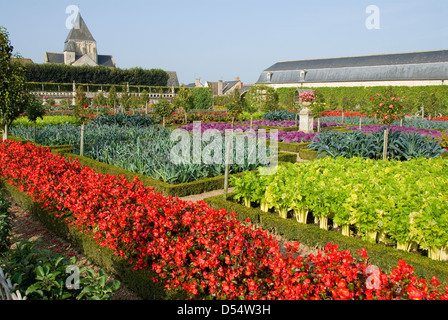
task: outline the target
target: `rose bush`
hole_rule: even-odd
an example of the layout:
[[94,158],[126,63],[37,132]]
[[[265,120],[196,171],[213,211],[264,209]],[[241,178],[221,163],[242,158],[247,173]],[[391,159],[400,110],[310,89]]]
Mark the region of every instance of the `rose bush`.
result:
[[234,213],[212,209],[203,201],[194,202],[185,201],[155,193],[153,187],[145,187],[139,180],[127,181],[124,177],[100,174],[87,167],[82,167],[77,160],[68,160],[59,155],[54,155],[46,148],[38,147],[30,143],[24,144],[8,141],[0,143],[0,177],[29,195],[69,224],[84,233],[92,235],[99,244],[113,250],[116,255],[123,256],[137,269],[153,269],[157,275],[153,280],[164,284],[166,289],[182,288],[194,299],[214,298],[221,299],[447,299],[448,287],[442,287],[434,276],[429,284],[413,274],[413,269],[403,261],[388,275],[380,271],[374,274],[374,280],[369,272],[368,257],[364,249],[359,251],[360,259],[355,259],[349,251],[339,251],[337,245],[331,244],[317,254],[304,257],[299,255],[297,242],[286,244],[287,253],[281,253],[279,242],[265,231],[255,227],[247,221],[243,223],[236,220]]
[[378,121],[382,124],[389,126],[395,121],[404,118],[405,113],[404,112],[405,107],[404,105],[404,101],[407,97],[397,97],[392,94],[388,94],[382,95],[378,93],[377,95],[370,98],[371,104],[371,112],[377,116]]

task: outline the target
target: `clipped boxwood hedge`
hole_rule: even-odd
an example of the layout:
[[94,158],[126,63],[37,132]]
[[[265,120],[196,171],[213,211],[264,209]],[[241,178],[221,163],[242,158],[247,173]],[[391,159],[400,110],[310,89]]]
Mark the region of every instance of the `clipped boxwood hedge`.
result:
[[32,141],[26,140],[24,139],[11,136],[8,136],[8,140],[24,143],[26,143],[30,142],[36,145],[37,146],[44,147],[44,148],[48,147],[52,153],[56,154],[57,153],[69,152],[72,150],[73,146],[71,145],[65,145],[47,146],[38,144]]
[[223,208],[230,212],[237,212],[237,219],[243,221],[247,218],[260,227],[266,230],[275,232],[290,241],[297,241],[312,248],[317,247],[322,248],[328,243],[337,243],[341,250],[348,250],[355,254],[360,248],[365,248],[370,258],[370,263],[376,265],[386,272],[390,272],[397,264],[400,259],[403,259],[415,269],[414,273],[419,276],[430,280],[433,275],[437,276],[441,283],[448,283],[448,265],[446,262],[436,261],[424,256],[400,250],[380,244],[375,244],[358,238],[345,236],[338,232],[334,231],[329,231],[321,229],[317,226],[309,224],[301,224],[292,219],[283,219],[276,214],[266,213],[257,208],[249,208],[242,205],[233,200],[233,194],[228,194],[226,200],[222,195],[207,198],[203,200],[214,208]]
[[314,150],[310,150],[307,148],[303,149],[300,149],[298,152],[301,159],[306,160],[315,160],[317,157],[318,153],[319,152]]
[[307,148],[310,143],[311,142],[296,143],[292,143],[278,142],[278,150],[282,152],[290,152],[299,153],[300,149],[301,150],[307,149]]

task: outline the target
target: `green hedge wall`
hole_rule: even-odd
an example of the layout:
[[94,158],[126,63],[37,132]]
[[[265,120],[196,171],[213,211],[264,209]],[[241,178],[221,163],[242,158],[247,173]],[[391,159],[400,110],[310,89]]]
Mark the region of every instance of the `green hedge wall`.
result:
[[448,283],[448,265],[446,262],[436,261],[420,255],[403,251],[380,244],[374,244],[355,237],[347,237],[336,231],[328,231],[321,229],[317,226],[309,224],[301,224],[292,219],[282,219],[278,215],[271,213],[266,213],[256,208],[248,208],[240,204],[233,200],[233,194],[229,194],[226,201],[222,196],[216,196],[204,199],[204,201],[214,208],[225,209],[229,212],[233,212],[237,213],[237,220],[244,221],[247,217],[255,224],[264,229],[279,235],[289,241],[297,241],[311,248],[322,248],[328,243],[337,243],[341,250],[348,250],[352,252],[353,256],[359,256],[355,253],[362,248],[365,248],[370,258],[370,262],[385,271],[390,272],[397,264],[400,259],[404,259],[409,264],[415,268],[414,273],[419,276],[430,280],[433,275],[437,276],[441,283]]
[[[436,85],[432,86],[397,86],[389,87],[384,86],[366,87],[330,87],[308,88],[300,88],[301,89],[309,89],[314,90],[317,99],[327,104],[332,109],[338,109],[342,108],[345,110],[356,111],[356,105],[364,106],[369,102],[369,98],[379,93],[384,94],[387,88],[390,88],[397,96],[401,97],[406,96],[406,104],[409,105],[409,112],[415,113],[424,105],[427,112],[433,116],[439,113],[448,114],[448,86],[444,85]],[[279,97],[280,107],[289,109],[293,107],[293,98],[294,92],[299,88],[290,88],[278,88],[277,93]]]
[[64,83],[71,83],[74,81],[78,83],[93,84],[110,84],[121,85],[125,83],[132,85],[161,86],[166,86],[169,76],[166,71],[159,69],[150,69],[134,68],[128,69],[112,68],[101,66],[70,66],[62,64],[25,64],[26,82],[41,82]]
[[[73,88],[73,83],[63,83],[41,82],[27,82],[25,83],[27,90],[32,91],[43,91],[66,92],[72,92]],[[128,89],[126,84],[103,84],[81,83],[76,83],[76,87],[83,87],[84,92],[92,92],[96,93],[100,90],[104,92],[109,92],[109,91],[113,85],[117,93],[120,93]],[[170,94],[174,89],[174,93],[177,93],[181,87],[156,86],[140,85],[129,85],[129,93],[140,93],[145,90],[149,93],[155,93]]]

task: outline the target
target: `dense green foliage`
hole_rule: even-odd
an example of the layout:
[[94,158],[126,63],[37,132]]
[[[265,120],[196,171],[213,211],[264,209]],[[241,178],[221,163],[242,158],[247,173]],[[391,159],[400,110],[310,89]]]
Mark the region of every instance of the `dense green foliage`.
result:
[[[225,140],[210,142],[202,140],[199,152],[199,161],[195,160],[198,155],[190,136],[185,140],[177,141],[171,137],[172,131],[163,129],[163,127],[155,126],[142,129],[128,129],[124,131],[119,127],[95,128],[94,140],[87,138],[85,139],[91,146],[87,149],[86,156],[95,160],[127,170],[151,177],[155,179],[174,184],[189,182],[222,175],[225,171]],[[261,165],[261,161],[257,158],[252,162],[251,152],[246,142],[242,145],[234,142],[235,147],[232,152],[232,158],[238,160],[228,166],[230,174],[254,169]],[[214,162],[204,162],[204,155],[208,151]],[[172,153],[181,158],[182,162],[174,162]],[[182,155],[178,154],[175,150],[181,151]]]
[[275,89],[271,87],[263,85],[253,85],[245,95],[244,103],[251,106],[255,111],[261,111],[266,112],[276,110],[278,109],[278,99],[279,101],[278,95]]
[[[43,116],[42,120],[39,117],[36,121],[36,125],[37,127],[41,127],[49,125],[64,124],[68,123],[73,124],[80,124],[79,120],[72,116],[50,116],[46,115],[48,116]],[[11,127],[18,126],[22,126],[26,127],[35,125],[34,124],[34,123],[30,121],[27,117],[19,117],[12,123]]]
[[193,88],[191,91],[191,96],[193,105],[193,109],[203,110],[211,108],[213,103],[213,94],[211,88],[207,88],[203,87],[205,88]]
[[117,125],[123,127],[145,127],[152,126],[154,123],[153,119],[150,117],[138,114],[132,114],[132,115],[124,113],[119,113],[115,115],[100,115],[95,118],[92,122],[99,125]]
[[26,92],[25,87],[24,68],[22,64],[16,61],[12,60],[12,53],[14,48],[9,39],[9,35],[5,28],[0,25],[0,125],[3,131],[3,139],[7,139],[7,129],[15,119],[19,117],[24,111],[29,104],[30,99],[30,95]]

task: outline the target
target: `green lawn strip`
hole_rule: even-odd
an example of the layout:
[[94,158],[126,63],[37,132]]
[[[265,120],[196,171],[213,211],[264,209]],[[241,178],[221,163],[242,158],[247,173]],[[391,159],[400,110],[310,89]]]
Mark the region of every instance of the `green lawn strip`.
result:
[[370,263],[377,266],[387,273],[397,266],[398,260],[403,259],[414,268],[414,272],[417,276],[425,278],[429,282],[432,276],[436,275],[442,284],[448,282],[448,265],[446,262],[436,261],[421,255],[400,250],[381,244],[376,244],[354,237],[347,237],[336,231],[329,231],[321,229],[317,226],[310,224],[301,224],[292,219],[282,219],[277,214],[271,213],[266,213],[256,208],[248,208],[240,204],[233,200],[233,194],[229,194],[226,201],[222,195],[207,198],[203,200],[214,208],[219,209],[223,208],[230,212],[236,212],[238,220],[243,221],[248,218],[262,228],[269,231],[274,231],[288,240],[293,241],[297,241],[312,248],[316,247],[323,248],[328,242],[338,244],[340,250],[348,250],[352,252],[353,256],[358,257],[357,250],[365,248],[370,258]]

